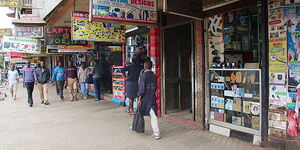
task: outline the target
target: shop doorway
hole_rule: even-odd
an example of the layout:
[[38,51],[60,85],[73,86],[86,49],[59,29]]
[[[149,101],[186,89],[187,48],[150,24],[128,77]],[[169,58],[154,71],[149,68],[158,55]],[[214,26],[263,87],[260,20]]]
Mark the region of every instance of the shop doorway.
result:
[[165,113],[171,116],[176,118],[194,121],[194,117],[195,113],[193,111],[194,104],[193,87],[194,83],[193,79],[194,79],[193,63],[194,59],[193,54],[193,32],[192,23],[186,24],[170,28],[164,29],[164,58],[165,68],[164,72],[165,76],[165,86],[164,90],[165,94]]

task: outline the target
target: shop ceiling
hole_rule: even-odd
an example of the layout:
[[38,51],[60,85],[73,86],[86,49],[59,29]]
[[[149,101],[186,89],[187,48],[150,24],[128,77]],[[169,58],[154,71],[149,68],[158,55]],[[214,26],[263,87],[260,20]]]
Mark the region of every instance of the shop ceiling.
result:
[[[237,3],[241,0],[185,0],[157,0],[158,11],[159,10],[164,10],[164,12],[171,13],[176,14],[174,15],[179,15],[196,19],[200,19],[209,14],[217,8],[223,7],[223,6],[234,3]],[[47,22],[47,25],[56,26],[70,26],[71,24],[71,15],[72,11],[89,11],[89,0],[63,0],[50,14],[45,17],[45,21]],[[246,1],[252,1],[253,3],[253,0],[243,0],[243,4]]]

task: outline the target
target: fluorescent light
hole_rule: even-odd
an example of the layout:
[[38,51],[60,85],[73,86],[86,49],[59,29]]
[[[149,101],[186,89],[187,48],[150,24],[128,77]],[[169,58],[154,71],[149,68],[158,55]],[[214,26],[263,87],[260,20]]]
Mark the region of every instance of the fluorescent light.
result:
[[134,27],[134,28],[129,29],[124,32],[127,33],[140,29],[138,27]]

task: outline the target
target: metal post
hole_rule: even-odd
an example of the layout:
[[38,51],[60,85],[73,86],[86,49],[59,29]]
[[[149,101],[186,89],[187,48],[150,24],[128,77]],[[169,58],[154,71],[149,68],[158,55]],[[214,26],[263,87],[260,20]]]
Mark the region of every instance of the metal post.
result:
[[261,9],[262,16],[261,23],[261,29],[260,33],[262,38],[262,44],[261,51],[262,49],[261,56],[262,54],[261,65],[262,74],[261,83],[263,85],[268,85],[266,86],[262,86],[262,97],[261,102],[262,100],[262,106],[261,106],[263,111],[261,112],[262,118],[261,137],[262,141],[261,146],[267,146],[268,142],[268,121],[269,101],[269,75],[269,54],[268,35],[268,1],[266,0],[262,0]]
[[205,105],[206,99],[206,95],[205,91],[206,93],[205,87],[206,89],[206,72],[205,70],[206,66],[205,62],[207,57],[204,56],[206,56],[205,49],[205,40],[204,35],[205,37],[204,31],[205,27],[204,25],[204,21],[201,21],[201,29],[202,35],[201,33],[202,39],[202,68],[202,75],[201,73],[202,77],[202,123],[203,129],[207,128],[204,126],[206,126],[205,119],[206,113],[205,115],[206,109],[206,103]]

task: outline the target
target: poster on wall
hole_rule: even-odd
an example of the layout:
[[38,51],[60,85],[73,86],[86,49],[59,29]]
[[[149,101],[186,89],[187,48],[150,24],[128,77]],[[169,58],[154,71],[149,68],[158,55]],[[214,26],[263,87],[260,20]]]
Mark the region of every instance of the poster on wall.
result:
[[91,22],[88,20],[89,16],[90,15],[86,12],[73,12],[72,15],[72,39],[75,40],[99,41],[102,42],[119,42],[124,43],[126,38],[125,37],[125,29],[126,31],[125,25],[114,24],[98,22]]
[[224,47],[223,28],[223,15],[221,14],[219,14],[208,18],[208,39],[209,57],[210,55],[209,61],[210,59],[209,64],[219,64],[223,62],[224,62]]
[[286,38],[278,38],[274,39],[270,39],[269,42],[269,60],[270,72],[275,73],[285,73],[287,68],[287,45]]
[[92,12],[92,18],[93,20],[115,22],[124,23],[124,22],[128,23],[143,24],[152,25],[156,25],[157,23],[157,1],[155,0],[119,0],[115,1],[109,0],[92,0]]
[[284,73],[275,73],[271,72],[269,75],[269,83],[272,85],[285,85],[286,83],[286,79],[287,79],[286,75],[288,74]]
[[287,98],[287,88],[284,86],[271,85],[270,88],[269,101],[270,105],[282,106],[286,106]]
[[286,37],[285,23],[284,20],[284,9],[282,8],[277,8],[269,11],[269,23],[268,21],[269,27],[269,37],[270,39],[275,38],[279,38]]
[[26,38],[20,38],[16,37],[4,36],[3,38],[3,42],[2,51],[5,52],[12,52],[29,53],[40,53],[40,50],[38,44],[38,40],[34,39]]
[[299,84],[300,86],[300,61],[292,61],[290,62],[289,63],[288,69],[289,74],[288,81],[288,91],[291,92],[297,92],[297,89],[296,89]]
[[285,2],[285,0],[268,0],[268,4],[269,10],[272,9],[277,8],[283,6],[284,6]]
[[300,61],[300,21],[300,6],[288,6],[290,7],[285,7],[285,23],[287,27],[287,31],[288,47],[288,53],[289,53],[288,57],[289,61]]
[[15,26],[15,36],[20,37],[25,37],[38,38],[42,38],[43,36],[43,26]]
[[0,0],[0,7],[23,7],[23,0]]

